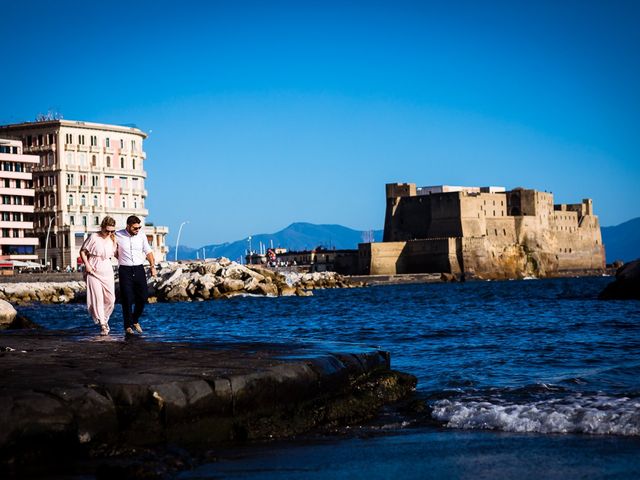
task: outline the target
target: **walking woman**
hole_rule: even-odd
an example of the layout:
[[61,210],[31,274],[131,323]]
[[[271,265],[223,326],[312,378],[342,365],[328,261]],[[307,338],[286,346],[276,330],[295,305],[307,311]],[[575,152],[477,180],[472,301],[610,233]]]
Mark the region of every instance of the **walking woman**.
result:
[[91,234],[84,242],[80,251],[80,256],[85,266],[85,277],[87,288],[87,304],[88,310],[95,323],[101,325],[101,335],[108,335],[110,330],[108,322],[115,305],[114,273],[112,259],[117,253],[117,244],[115,239],[116,223],[114,218],[107,216],[102,220],[100,232]]

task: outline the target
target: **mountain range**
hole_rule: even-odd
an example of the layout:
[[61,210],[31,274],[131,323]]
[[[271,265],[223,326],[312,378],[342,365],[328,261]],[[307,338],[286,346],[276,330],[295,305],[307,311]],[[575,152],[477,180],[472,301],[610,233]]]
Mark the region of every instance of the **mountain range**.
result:
[[606,252],[606,259],[607,263],[612,263],[617,260],[621,260],[627,262],[640,258],[640,216],[616,226],[604,227],[601,228],[602,237]]
[[[320,225],[300,222],[293,223],[284,229],[272,234],[259,234],[251,236],[251,250],[259,251],[260,245],[286,248],[290,250],[307,250],[320,246],[328,248],[345,249],[356,249],[358,244],[368,240],[372,235],[374,241],[378,242],[382,240],[383,230],[377,230],[366,232],[355,230],[339,225]],[[608,264],[616,260],[629,261],[640,258],[640,216],[616,226],[602,227],[601,231],[606,251],[606,260]],[[178,258],[183,260],[201,258],[204,251],[206,258],[219,257],[223,256],[236,261],[244,257],[249,247],[249,239],[245,239],[219,244],[210,244],[196,249],[186,246],[180,246],[178,252]],[[170,246],[167,258],[172,261],[175,257],[175,247]]]
[[[178,251],[178,258],[183,260],[203,258],[203,252],[207,258],[219,257],[223,256],[235,261],[243,258],[250,247],[252,251],[259,252],[262,244],[264,249],[272,247],[281,247],[290,250],[308,250],[321,246],[326,248],[345,249],[356,249],[358,244],[368,240],[373,235],[373,241],[378,242],[382,240],[383,230],[376,230],[369,232],[360,231],[339,225],[322,225],[299,222],[294,223],[275,233],[251,235],[250,243],[248,238],[228,243],[206,245],[198,248],[194,248],[180,245]],[[170,246],[167,260],[175,260],[175,247]]]

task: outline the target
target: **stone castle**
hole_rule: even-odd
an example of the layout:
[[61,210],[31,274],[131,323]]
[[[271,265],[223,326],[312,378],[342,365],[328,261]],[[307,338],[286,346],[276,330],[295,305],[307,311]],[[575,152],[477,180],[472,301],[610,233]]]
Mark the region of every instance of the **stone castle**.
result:
[[380,274],[446,272],[461,277],[494,279],[555,276],[602,273],[605,268],[605,255],[598,218],[593,212],[592,199],[586,199],[578,204],[564,204],[554,205],[552,193],[520,188],[507,191],[501,187],[456,187],[444,186],[416,188],[416,184],[397,183],[386,185],[386,212],[383,242],[361,244],[359,248],[360,272],[373,275]]

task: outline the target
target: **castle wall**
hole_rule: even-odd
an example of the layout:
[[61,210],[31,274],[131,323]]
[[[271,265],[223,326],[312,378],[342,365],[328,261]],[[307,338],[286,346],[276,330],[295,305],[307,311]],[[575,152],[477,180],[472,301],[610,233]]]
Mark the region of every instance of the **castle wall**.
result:
[[581,204],[554,205],[552,193],[518,188],[509,192],[473,191],[469,189],[455,192],[431,193],[427,195],[416,195],[413,184],[395,184],[386,192],[397,196],[388,198],[387,216],[385,222],[385,242],[393,242],[387,247],[378,243],[370,252],[368,267],[372,272],[397,273],[463,272],[470,277],[491,278],[519,278],[529,276],[553,276],[588,271],[602,271],[605,266],[604,250],[597,216],[593,215],[593,205],[590,199],[583,200]]
[[458,192],[449,193],[435,194],[422,197],[430,205],[431,221],[428,231],[427,237],[413,237],[416,238],[429,238],[460,237],[463,235],[461,213],[461,197],[465,194]]
[[426,239],[403,242],[386,242],[359,244],[360,273],[364,274],[379,275],[388,275],[408,273],[438,273],[445,272],[459,274],[461,270],[456,253],[458,249],[457,244],[458,240],[454,238],[446,238],[442,239]]
[[387,199],[387,216],[385,219],[385,227],[383,239],[384,242],[390,242],[410,240],[417,238],[425,238],[430,236],[429,228],[431,224],[431,210],[429,200],[421,196],[416,196],[412,197],[396,197]]

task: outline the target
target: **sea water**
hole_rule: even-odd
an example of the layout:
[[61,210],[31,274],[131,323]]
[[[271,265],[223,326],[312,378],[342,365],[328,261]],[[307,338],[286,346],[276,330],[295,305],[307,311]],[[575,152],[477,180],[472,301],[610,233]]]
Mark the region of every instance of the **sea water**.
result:
[[[380,286],[358,289],[316,290],[313,297],[260,298],[242,297],[224,301],[148,305],[142,323],[147,339],[171,341],[315,343],[319,351],[353,351],[377,347],[391,352],[392,367],[418,376],[417,397],[429,406],[421,416],[384,415],[369,424],[349,426],[333,436],[304,437],[293,441],[254,444],[224,451],[220,460],[181,474],[181,478],[370,478],[640,478],[640,301],[598,301],[597,295],[611,278],[595,277],[540,280]],[[72,334],[92,340],[94,328],[83,305],[22,307],[21,312],[47,328],[65,328]],[[119,306],[111,320],[112,332],[121,329]]]

